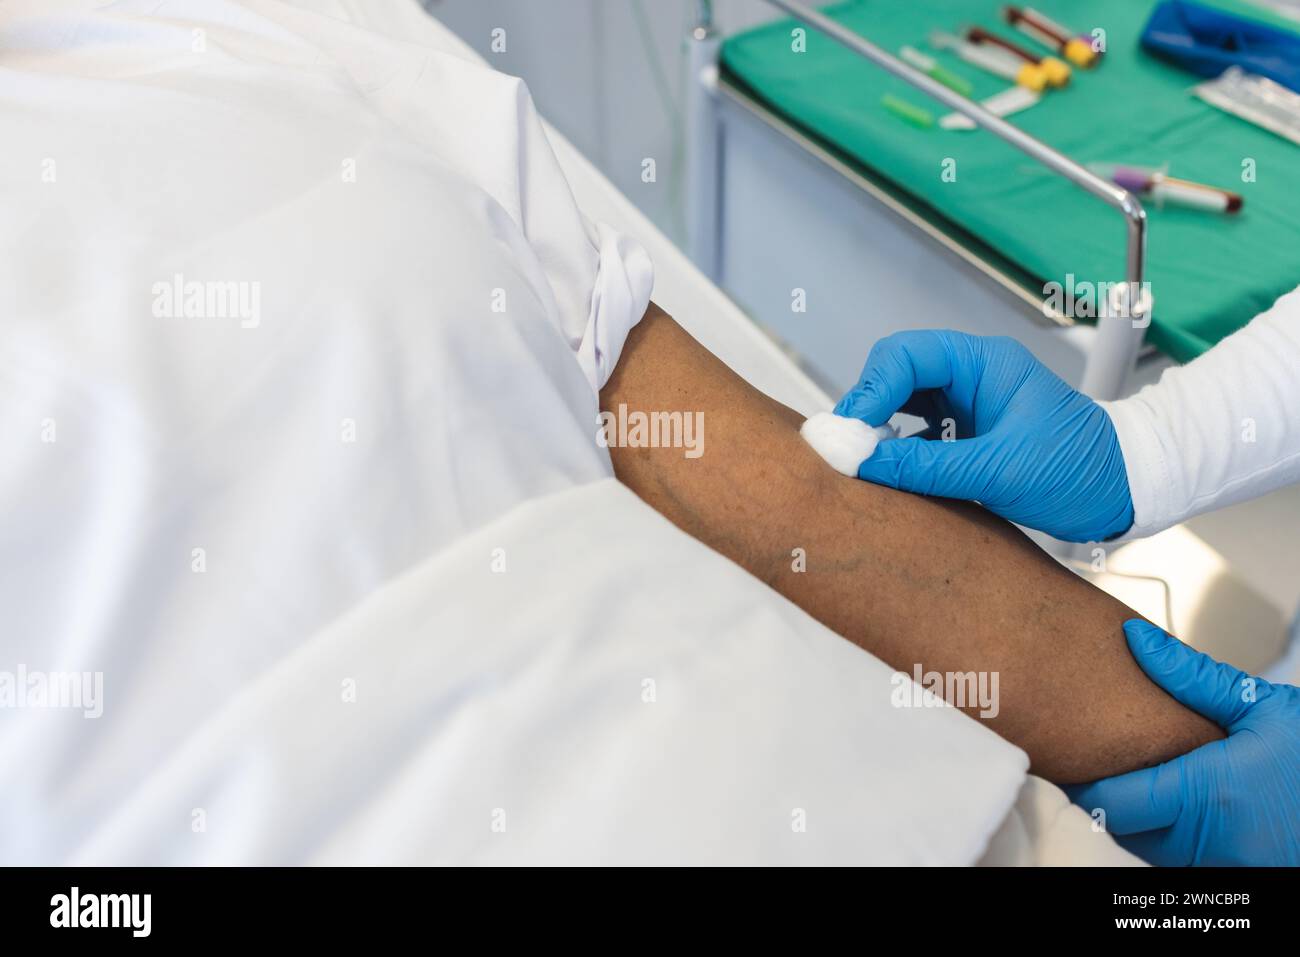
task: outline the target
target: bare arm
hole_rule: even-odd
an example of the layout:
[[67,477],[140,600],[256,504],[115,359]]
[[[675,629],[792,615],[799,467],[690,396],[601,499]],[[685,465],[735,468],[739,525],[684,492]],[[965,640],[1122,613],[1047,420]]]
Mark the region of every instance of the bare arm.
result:
[[[617,477],[675,524],[747,569],[830,627],[901,671],[998,672],[999,710],[988,722],[999,734],[1028,751],[1033,771],[1060,783],[1087,781],[1157,763],[1223,736],[1219,728],[1184,708],[1146,678],[1127,650],[1121,624],[1136,613],[1061,567],[1012,526],[972,505],[914,496],[842,476],[827,467],[797,434],[803,417],[750,387],[654,306],[632,332],[614,375],[600,395],[603,410],[703,412],[704,454],[688,459],[680,448],[611,448]],[[795,548],[806,554],[806,571],[796,571]]]

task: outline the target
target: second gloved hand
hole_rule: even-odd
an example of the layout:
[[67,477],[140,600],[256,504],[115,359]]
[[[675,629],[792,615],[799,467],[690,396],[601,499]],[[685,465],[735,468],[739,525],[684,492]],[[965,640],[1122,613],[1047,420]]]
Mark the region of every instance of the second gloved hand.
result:
[[1129,646],[1144,673],[1176,700],[1220,725],[1229,734],[1225,740],[1209,743],[1169,762],[1067,790],[1074,801],[1095,817],[1098,809],[1106,812],[1106,827],[1126,848],[1155,865],[1245,865],[1300,866],[1300,689],[1254,677],[1189,648],[1148,622],[1136,618],[1123,624]]
[[873,346],[858,384],[837,403],[836,413],[880,426],[898,411],[925,417],[929,427],[922,435],[883,441],[858,470],[862,479],[921,494],[976,501],[1006,519],[1069,541],[1100,541],[1126,532],[1135,518],[1126,469],[1116,432],[1107,413],[1093,400],[1070,387],[1016,341],[1005,337],[978,337],[950,331],[909,331],[888,336]]

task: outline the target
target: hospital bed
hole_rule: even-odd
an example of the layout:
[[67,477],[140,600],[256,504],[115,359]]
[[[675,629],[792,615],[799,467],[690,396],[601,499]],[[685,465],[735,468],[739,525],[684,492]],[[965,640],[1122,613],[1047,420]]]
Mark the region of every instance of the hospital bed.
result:
[[[1294,147],[1202,104],[1186,93],[1194,79],[1139,52],[1136,41],[1149,4],[1043,4],[1045,11],[1077,26],[1100,22],[1110,28],[1107,61],[1025,112],[1003,121],[893,55],[903,43],[923,47],[930,28],[956,29],[964,20],[999,29],[996,4],[893,3],[863,0],[816,6],[799,0],[754,0],[792,17],[726,37],[703,0],[688,40],[688,235],[693,260],[804,357],[833,392],[852,383],[868,344],[886,330],[936,325],[1019,338],[1069,381],[1100,398],[1116,398],[1153,377],[1166,363],[1193,358],[1300,282],[1300,270],[1285,258],[1285,223],[1300,213],[1294,193],[1280,182],[1246,187],[1247,213],[1237,221],[1167,210],[1145,210],[1135,197],[1091,173],[1084,163],[1115,158],[1207,170],[1202,178],[1232,186],[1245,156],[1280,169],[1294,166]],[[1080,319],[1045,301],[1046,281],[1068,283],[1070,275],[1115,284],[1128,301],[1097,303],[1098,317]],[[884,92],[938,113],[962,112],[981,129],[970,133],[908,127],[879,106]],[[984,174],[983,186],[939,185],[939,161],[951,156],[972,179]],[[954,60],[946,63],[975,84],[975,100],[1006,85]],[[807,290],[808,314],[791,314],[790,287]],[[789,56],[793,29],[806,31],[806,53]],[[990,188],[988,175],[1000,171],[1006,180]]]
[[[149,302],[110,295],[109,279],[150,273],[157,248],[105,251],[90,228],[71,237],[73,266],[119,256],[97,281],[66,283],[69,297],[23,300],[2,341],[8,361],[1,407],[26,417],[33,396],[62,436],[96,436],[96,442],[63,441],[6,460],[5,493],[21,500],[3,550],[12,564],[2,584],[15,624],[4,636],[4,659],[106,675],[110,706],[95,715],[39,707],[6,716],[0,750],[23,774],[0,794],[0,859],[49,863],[915,861],[936,863],[1134,863],[1054,786],[1028,775],[1026,757],[980,724],[944,706],[903,712],[889,699],[893,676],[885,666],[662,518],[614,479],[590,434],[594,393],[567,343],[494,242],[463,243],[486,251],[489,284],[505,281],[521,321],[496,321],[488,331],[459,251],[434,218],[492,216],[482,193],[440,170],[418,143],[389,135],[394,113],[350,112],[380,173],[356,186],[339,179],[335,159],[359,141],[315,142],[263,196],[223,177],[220,201],[193,211],[222,218],[235,206],[235,230],[202,233],[232,265],[212,267],[196,242],[150,239],[178,266],[259,270],[269,290],[288,290],[257,331],[207,316],[200,326],[132,321]],[[211,4],[226,50],[248,50],[245,13],[266,36],[312,37],[303,58],[298,41],[270,48],[295,68],[269,71],[294,83],[304,63],[346,64],[289,99],[297,118],[312,104],[353,108],[360,94],[392,109],[462,107],[439,91],[478,72],[471,53],[410,0]],[[760,389],[806,413],[831,400],[552,129],[534,169],[548,176],[553,149],[580,206],[592,218],[638,238],[659,273],[655,296],[688,330]],[[115,124],[159,115],[153,95],[125,97],[113,79],[85,85],[60,107],[83,118],[101,98],[131,99]],[[183,21],[157,28],[120,19],[117,26],[140,31],[119,53],[156,62],[193,33]],[[105,168],[176,171],[170,153],[137,149],[98,152]],[[285,118],[277,101],[248,105],[238,122],[262,122],[261,150]],[[341,129],[325,111],[289,130],[283,149]],[[303,263],[298,249],[248,246],[301,236],[305,222],[328,234]],[[86,217],[118,223],[91,181],[78,207]],[[46,33],[51,61],[92,30]],[[88,151],[119,128],[68,124]],[[206,69],[244,72],[272,53],[232,57]],[[297,206],[305,170],[326,170],[322,189]],[[16,282],[21,294],[63,295],[64,286]],[[663,676],[654,708],[640,694],[646,674]],[[812,805],[811,833],[794,831],[788,816]],[[572,212],[562,180],[549,179],[547,196]],[[68,14],[89,27],[105,14],[92,4]],[[510,546],[509,574],[487,562],[504,542]],[[491,155],[510,168],[522,159],[508,147]],[[490,80],[515,105],[517,86]]]

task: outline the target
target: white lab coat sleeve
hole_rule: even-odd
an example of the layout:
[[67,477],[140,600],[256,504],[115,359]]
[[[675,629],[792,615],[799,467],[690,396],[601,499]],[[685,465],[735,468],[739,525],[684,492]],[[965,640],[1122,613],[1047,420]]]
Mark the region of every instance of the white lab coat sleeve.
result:
[[1152,534],[1198,514],[1253,498],[1300,479],[1300,289],[1296,289],[1204,355],[1183,366],[1167,369],[1159,381],[1128,398],[1103,404],[1115,426],[1126,465],[1136,520],[1126,538]]

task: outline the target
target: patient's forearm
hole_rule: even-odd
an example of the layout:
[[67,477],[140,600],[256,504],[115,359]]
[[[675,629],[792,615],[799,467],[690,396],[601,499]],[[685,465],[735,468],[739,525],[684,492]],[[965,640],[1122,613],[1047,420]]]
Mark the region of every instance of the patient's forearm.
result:
[[803,417],[753,389],[654,307],[633,331],[613,377],[600,396],[606,410],[703,412],[703,455],[691,459],[679,448],[611,448],[617,477],[681,528],[735,561],[836,631],[901,671],[998,672],[999,709],[989,726],[1028,752],[1034,771],[1061,783],[1085,781],[1159,762],[1221,736],[1217,727],[1182,707],[1145,677],[1127,650],[1121,624],[1134,612],[1055,563],[1011,525],[972,505],[921,498],[841,476],[825,465],[797,434]]

